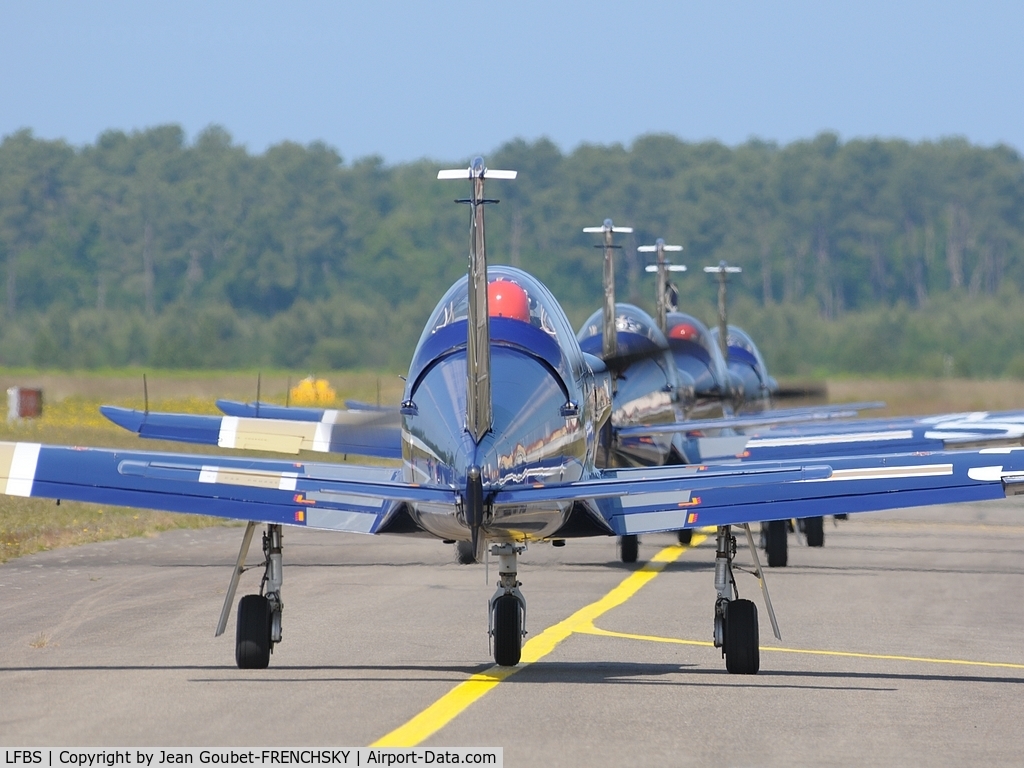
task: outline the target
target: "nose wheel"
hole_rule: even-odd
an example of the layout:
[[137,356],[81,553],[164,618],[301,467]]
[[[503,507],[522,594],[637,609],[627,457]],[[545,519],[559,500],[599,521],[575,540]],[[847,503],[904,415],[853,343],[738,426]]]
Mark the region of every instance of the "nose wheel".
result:
[[497,665],[509,667],[518,665],[521,658],[522,640],[526,633],[525,626],[526,602],[519,588],[521,584],[517,579],[517,556],[526,548],[509,543],[492,545],[491,554],[497,556],[499,561],[499,577],[498,588],[489,603],[489,633],[492,644],[494,661]]

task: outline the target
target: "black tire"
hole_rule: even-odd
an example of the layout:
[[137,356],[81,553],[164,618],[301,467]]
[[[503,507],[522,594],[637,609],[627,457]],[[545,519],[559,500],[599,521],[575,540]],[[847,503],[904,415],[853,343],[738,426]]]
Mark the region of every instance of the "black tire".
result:
[[725,651],[727,671],[731,674],[756,674],[759,670],[759,640],[756,605],[752,601],[739,599],[729,602],[725,620]]
[[471,541],[457,541],[455,544],[455,552],[456,562],[461,565],[468,565],[476,563],[475,552]]
[[638,558],[638,551],[639,543],[637,535],[625,535],[620,538],[620,549],[621,561],[624,563],[635,563]]
[[788,560],[788,521],[784,520],[768,521],[765,530],[765,548],[768,567],[786,567]]
[[808,546],[813,547],[824,547],[824,517],[817,517],[804,518],[804,531]]
[[268,599],[261,595],[246,595],[240,599],[237,612],[236,647],[236,665],[242,669],[259,669],[268,668],[271,649],[271,609]]
[[515,666],[520,662],[522,637],[521,608],[518,599],[512,595],[504,595],[496,599],[494,604],[493,631],[494,629],[493,642],[494,660],[497,665],[509,667]]
[[677,533],[679,543],[685,545],[691,544],[693,535],[693,529],[680,529]]

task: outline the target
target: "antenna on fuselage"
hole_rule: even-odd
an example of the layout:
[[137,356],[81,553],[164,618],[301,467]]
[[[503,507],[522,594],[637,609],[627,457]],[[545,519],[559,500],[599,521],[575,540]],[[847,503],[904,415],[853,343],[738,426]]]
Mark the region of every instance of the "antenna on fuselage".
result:
[[603,233],[603,245],[594,246],[604,249],[603,285],[605,297],[603,317],[602,342],[602,355],[605,360],[613,359],[617,352],[617,333],[615,325],[615,296],[613,251],[622,247],[613,244],[613,233],[622,233],[626,234],[634,232],[631,227],[615,227],[611,218],[607,218],[601,227],[587,227],[582,230],[586,233]]
[[469,179],[472,184],[472,197],[455,201],[472,207],[468,275],[467,402],[467,429],[477,443],[492,428],[490,361],[489,318],[487,295],[487,272],[484,218],[485,204],[496,204],[498,200],[484,198],[484,179],[516,179],[517,171],[487,169],[482,157],[476,157],[468,169],[442,170],[438,172],[437,179]]
[[685,265],[670,263],[665,256],[665,252],[681,252],[684,248],[679,245],[667,245],[662,238],[657,238],[655,245],[646,245],[638,247],[638,252],[655,252],[657,256],[656,264],[645,267],[645,272],[657,272],[656,298],[657,306],[657,321],[660,329],[663,333],[667,333],[667,313],[676,309],[674,300],[670,305],[669,296],[671,285],[669,278],[669,272],[683,272],[687,269]]
[[730,266],[723,259],[718,266],[704,266],[704,273],[716,274],[719,283],[718,296],[719,344],[723,359],[728,363],[728,343],[727,338],[728,334],[727,311],[727,287],[728,275],[742,272],[742,268],[735,266]]

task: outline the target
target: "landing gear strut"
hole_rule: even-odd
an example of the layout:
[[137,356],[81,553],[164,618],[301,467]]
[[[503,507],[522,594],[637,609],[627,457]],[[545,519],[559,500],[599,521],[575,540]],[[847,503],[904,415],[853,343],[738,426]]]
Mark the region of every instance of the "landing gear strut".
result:
[[[236,663],[239,668],[248,669],[267,668],[274,645],[282,640],[282,621],[283,603],[280,595],[283,580],[282,525],[269,524],[263,536],[264,572],[259,594],[243,596],[238,605],[236,632]],[[216,636],[223,635],[240,576],[246,569],[244,564],[255,528],[255,522],[249,522],[245,531],[216,632]]]
[[497,556],[499,561],[499,577],[498,588],[489,602],[489,634],[493,644],[493,654],[495,663],[500,666],[516,666],[521,658],[522,637],[526,634],[525,626],[526,604],[523,596],[519,589],[522,583],[517,580],[517,556],[526,548],[510,543],[492,545],[491,554]]

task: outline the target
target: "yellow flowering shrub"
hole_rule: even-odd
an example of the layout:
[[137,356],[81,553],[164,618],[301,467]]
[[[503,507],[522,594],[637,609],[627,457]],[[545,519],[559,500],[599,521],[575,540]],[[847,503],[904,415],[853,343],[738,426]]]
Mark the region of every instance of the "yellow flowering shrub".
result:
[[290,391],[290,401],[292,405],[301,406],[326,406],[334,404],[336,397],[336,392],[325,379],[308,376],[297,383]]

